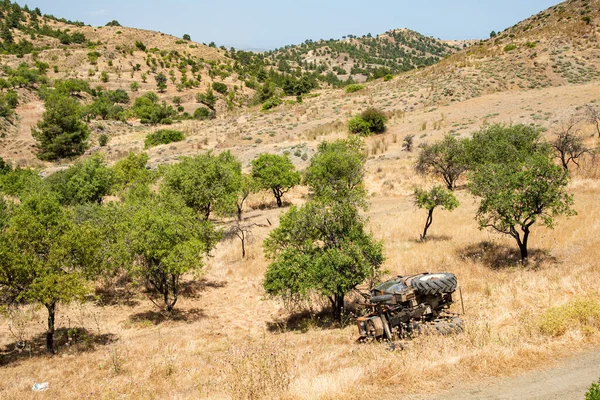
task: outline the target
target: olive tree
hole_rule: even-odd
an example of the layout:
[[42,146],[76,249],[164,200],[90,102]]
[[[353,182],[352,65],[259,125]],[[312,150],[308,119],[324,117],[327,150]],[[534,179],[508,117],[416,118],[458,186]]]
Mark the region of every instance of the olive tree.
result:
[[242,215],[245,202],[250,195],[258,190],[257,182],[253,179],[251,175],[245,174],[240,174],[239,177],[238,189],[237,193],[236,206],[236,213],[238,221],[242,221]]
[[290,300],[305,299],[316,292],[330,300],[335,320],[340,321],[343,311],[345,295],[365,281],[377,277],[384,259],[382,252],[382,243],[375,240],[364,229],[365,222],[355,207],[347,203],[323,203],[312,201],[301,207],[293,206],[281,219],[280,226],[272,231],[264,243],[265,257],[272,262],[268,265],[263,286],[267,294]]
[[301,175],[296,170],[293,164],[287,155],[280,155],[264,153],[258,156],[252,163],[252,176],[261,188],[272,191],[276,199],[278,208],[283,206],[282,197],[286,193],[292,188],[299,184],[301,180]]
[[66,205],[71,205],[87,203],[89,202],[100,203],[105,195],[110,194],[114,179],[112,171],[107,167],[103,157],[99,155],[95,155],[82,161],[78,162],[73,166],[63,171],[56,172],[47,179],[51,184],[54,190],[59,194],[61,202]]
[[4,299],[20,302],[35,302],[44,306],[48,314],[47,322],[46,347],[48,351],[54,352],[54,339],[56,308],[59,303],[66,304],[76,300],[83,300],[89,291],[88,281],[97,274],[102,264],[100,255],[101,241],[98,232],[99,228],[90,224],[76,224],[70,212],[62,207],[56,195],[48,190],[42,190],[28,195],[16,206],[0,231],[0,290]]
[[311,189],[315,198],[326,201],[347,201],[351,200],[358,203],[364,202],[365,192],[363,185],[363,178],[365,173],[364,166],[366,156],[363,150],[363,141],[357,137],[352,137],[346,140],[339,140],[332,142],[324,142],[320,144],[317,151],[305,173],[304,180]]
[[414,188],[415,205],[419,208],[427,210],[427,217],[423,232],[420,236],[421,241],[427,240],[426,239],[427,232],[431,225],[433,220],[433,213],[436,208],[440,207],[446,210],[451,211],[458,207],[459,202],[451,191],[439,185],[435,185],[429,190],[418,188]]
[[371,235],[365,232],[365,220],[360,214],[360,208],[367,209],[366,196],[363,186],[364,165],[365,159],[360,139],[352,138],[321,144],[307,171],[305,179],[312,191],[313,199],[301,207],[292,207],[281,219],[280,226],[271,233],[264,243],[265,255],[271,262],[267,268],[264,287],[268,294],[291,300],[307,298],[313,293],[317,293],[329,299],[335,319],[339,321],[343,311],[345,295],[363,282],[376,279],[381,272],[381,266],[384,260],[381,242],[375,241]]
[[464,140],[458,139],[452,135],[448,135],[442,140],[432,144],[422,144],[415,166],[417,173],[425,175],[432,175],[442,179],[449,190],[454,190],[457,182],[461,176],[468,168],[465,150]]
[[181,196],[187,206],[197,211],[207,220],[213,211],[221,215],[230,214],[236,210],[236,203],[241,175],[241,163],[227,150],[215,157],[211,152],[193,157],[184,157],[179,164],[174,165],[167,170],[164,179],[163,188],[171,191]]
[[523,162],[510,164],[504,163],[491,163],[481,166],[472,173],[469,188],[474,195],[480,198],[480,202],[476,216],[480,229],[491,228],[496,231],[514,238],[520,250],[521,259],[524,263],[528,257],[528,244],[532,226],[538,222],[549,228],[554,227],[556,216],[563,215],[570,216],[576,214],[572,208],[573,198],[566,190],[568,182],[568,172],[553,163],[546,154],[533,154]]
[[154,296],[149,297],[156,306],[163,307],[167,312],[172,312],[178,300],[181,276],[189,272],[200,273],[203,265],[202,256],[207,254],[215,247],[220,235],[214,228],[211,222],[199,220],[194,210],[186,206],[179,197],[164,193],[159,195],[151,195],[145,199],[131,205],[125,238],[132,260],[131,273],[134,278],[145,285]]

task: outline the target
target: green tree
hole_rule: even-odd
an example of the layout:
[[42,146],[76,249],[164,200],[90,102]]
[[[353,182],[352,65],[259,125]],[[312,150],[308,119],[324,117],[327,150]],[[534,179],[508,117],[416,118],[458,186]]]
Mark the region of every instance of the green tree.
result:
[[258,187],[257,182],[253,179],[251,175],[241,174],[239,177],[238,190],[237,194],[236,207],[236,213],[238,221],[242,221],[242,216],[244,204],[250,194],[257,192],[259,188]]
[[272,262],[268,265],[263,285],[267,294],[282,297],[287,300],[306,299],[315,292],[329,299],[335,320],[340,321],[343,311],[345,295],[365,281],[374,279],[381,273],[380,269],[384,259],[382,252],[382,243],[376,241],[364,231],[364,222],[355,207],[347,203],[334,202],[330,204],[312,201],[301,207],[293,206],[281,219],[280,226],[271,232],[264,243],[265,256]]
[[450,190],[446,189],[439,185],[435,185],[430,190],[426,190],[419,188],[415,188],[414,191],[415,203],[418,208],[425,209],[428,214],[423,232],[420,237],[422,241],[426,240],[427,232],[433,221],[433,213],[436,207],[440,207],[446,210],[451,211],[458,207],[459,203],[452,192]]
[[365,173],[364,166],[366,159],[362,140],[356,137],[352,137],[346,140],[339,140],[332,142],[324,142],[320,144],[317,151],[305,173],[304,180],[311,189],[316,199],[324,201],[350,201],[354,204],[363,204],[366,195],[363,185],[363,178]]
[[219,82],[213,82],[212,85],[212,89],[217,92],[224,95],[227,94],[228,90],[228,88],[226,84]]
[[97,228],[87,224],[78,225],[74,223],[70,213],[60,206],[57,196],[47,190],[36,192],[25,198],[20,205],[16,207],[4,228],[0,232],[0,288],[4,299],[39,303],[47,309],[48,315],[46,345],[48,351],[53,353],[56,309],[58,303],[69,303],[76,300],[83,300],[89,291],[87,281],[97,274],[102,264],[99,256],[100,242]]
[[465,149],[465,142],[451,135],[447,135],[443,140],[430,145],[426,144],[421,147],[415,166],[416,171],[420,174],[432,175],[441,178],[445,183],[449,190],[454,190],[457,182],[462,174],[466,171],[468,167]]
[[187,41],[191,41],[191,36],[188,34],[184,34],[182,38],[182,39]]
[[196,97],[196,100],[200,103],[204,104],[205,105],[210,109],[214,111],[216,102],[217,100],[212,89],[208,87],[206,93],[198,93]]
[[160,93],[162,93],[166,90],[167,86],[167,77],[162,72],[154,76],[156,81],[157,87]]
[[570,216],[576,213],[571,207],[573,203],[573,197],[566,192],[568,181],[568,174],[561,167],[553,164],[547,154],[534,153],[525,160],[519,163],[490,163],[480,166],[471,174],[470,191],[481,199],[476,216],[480,229],[491,228],[498,232],[511,236],[515,239],[519,248],[522,261],[526,261],[528,257],[528,243],[532,226],[539,221],[548,228],[554,228],[555,216],[562,215]]
[[132,207],[130,220],[126,235],[131,256],[134,262],[131,268],[132,277],[144,284],[150,292],[156,294],[159,298],[149,297],[157,306],[161,303],[168,312],[172,312],[179,298],[181,276],[189,272],[200,273],[203,265],[201,255],[207,255],[215,246],[220,236],[209,221],[200,221],[193,210],[187,207],[179,197],[163,193],[159,195],[152,195]]
[[136,92],[139,90],[140,86],[138,82],[137,81],[133,81],[130,85],[130,89],[131,91]]
[[45,104],[46,110],[43,115],[42,120],[38,121],[37,128],[32,128],[32,135],[37,140],[38,158],[45,160],[56,160],[62,158],[74,157],[83,153],[87,147],[87,142],[89,135],[89,130],[86,124],[81,120],[82,114],[81,106],[75,100],[70,97],[55,93],[51,93],[46,99]]
[[114,180],[113,173],[107,166],[103,156],[99,155],[95,155],[77,163],[73,166],[63,171],[57,172],[47,178],[53,189],[59,196],[61,203],[65,205],[72,205],[88,203],[101,203],[104,196],[110,194]]
[[119,193],[122,193],[136,186],[146,186],[155,180],[155,175],[146,167],[149,159],[147,153],[138,153],[130,152],[128,156],[116,162],[111,168],[114,180],[114,190]]
[[287,155],[280,155],[264,153],[259,155],[256,159],[252,161],[252,175],[262,189],[271,190],[276,198],[278,208],[283,206],[282,196],[292,188],[300,183],[301,179],[300,173],[296,171],[293,164]]
[[520,163],[529,158],[533,154],[551,154],[551,149],[541,136],[541,132],[540,128],[535,126],[522,124],[510,125],[496,124],[486,126],[480,130],[475,132],[470,140],[464,141],[464,147],[466,162],[470,169],[475,169],[482,165],[500,163],[509,164],[516,163]]
[[173,192],[182,197],[186,205],[202,215],[207,221],[213,211],[221,215],[232,214],[236,209],[236,199],[239,187],[241,172],[241,164],[228,150],[216,156],[210,153],[203,154],[192,157],[184,157],[179,164],[175,164],[167,170],[164,179],[164,188]]

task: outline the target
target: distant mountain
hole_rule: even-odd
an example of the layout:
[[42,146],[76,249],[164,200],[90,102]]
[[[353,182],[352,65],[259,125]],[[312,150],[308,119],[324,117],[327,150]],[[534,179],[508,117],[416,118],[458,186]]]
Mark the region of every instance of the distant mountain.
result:
[[375,36],[368,35],[360,37],[350,35],[338,40],[333,39],[316,41],[308,40],[301,44],[288,46],[265,53],[266,58],[282,72],[291,72],[299,69],[303,72],[316,72],[323,75],[334,74],[341,80],[346,80],[350,79],[361,82],[371,78],[379,78],[389,74],[393,74],[427,66],[434,64],[443,58],[460,50],[463,46],[456,46],[434,38],[424,36],[408,29],[397,29]]

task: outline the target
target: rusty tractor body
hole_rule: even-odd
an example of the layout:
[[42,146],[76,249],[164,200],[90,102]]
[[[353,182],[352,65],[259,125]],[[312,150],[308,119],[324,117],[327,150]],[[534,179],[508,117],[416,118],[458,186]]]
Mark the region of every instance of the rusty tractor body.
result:
[[452,296],[458,286],[456,276],[450,273],[424,273],[410,276],[401,276],[385,282],[374,288],[367,297],[367,306],[371,312],[367,315],[356,319],[361,339],[386,339],[391,341],[393,337],[401,337],[415,330],[419,330],[418,325],[424,323],[434,323],[440,319],[453,302]]

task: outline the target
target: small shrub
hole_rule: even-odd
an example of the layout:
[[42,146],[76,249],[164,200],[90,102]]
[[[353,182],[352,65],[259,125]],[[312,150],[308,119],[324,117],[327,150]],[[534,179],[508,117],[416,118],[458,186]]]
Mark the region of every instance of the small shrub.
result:
[[600,400],[600,379],[596,382],[592,383],[585,395],[585,396],[584,400]]
[[537,45],[537,43],[528,41],[525,43],[526,47],[531,48],[535,48]]
[[181,141],[185,139],[184,133],[180,131],[163,129],[147,135],[145,141],[145,147],[148,148],[159,145],[164,144]]
[[281,99],[277,98],[271,98],[267,100],[262,104],[262,109],[263,111],[267,111],[281,104],[283,104],[282,103]]
[[386,82],[391,80],[393,79],[393,75],[392,74],[388,74],[384,76],[384,81],[386,81]]
[[138,50],[146,52],[146,47],[143,42],[137,41],[135,42],[135,46]]
[[213,90],[219,93],[224,95],[227,94],[228,90],[228,86],[220,82],[213,82],[212,85]]
[[509,52],[514,50],[518,47],[514,44],[510,44],[506,46],[505,45],[504,50],[505,52]]
[[208,109],[204,107],[200,107],[194,111],[193,118],[199,120],[206,120],[214,118],[214,113],[212,112]]
[[413,143],[414,135],[410,134],[406,136],[405,136],[403,140],[402,148],[403,150],[408,152],[412,152],[413,148]]
[[359,84],[350,84],[345,88],[346,93],[354,93],[364,89],[364,86]]
[[348,121],[348,128],[351,133],[359,134],[363,136],[367,136],[374,133],[381,133],[385,131],[387,119],[386,115],[380,110],[371,107],[362,112],[361,114],[354,117]]
[[105,147],[108,143],[109,139],[108,135],[104,134],[101,134],[99,137],[99,144],[101,147]]
[[544,334],[548,336],[558,337],[563,335],[571,328],[578,328],[582,330],[584,334],[589,333],[600,328],[600,304],[596,300],[588,299],[578,299],[557,307],[550,308],[544,312],[539,322],[540,331]]
[[369,136],[371,133],[370,129],[368,122],[362,119],[359,114],[348,121],[348,128],[349,132],[363,136]]

